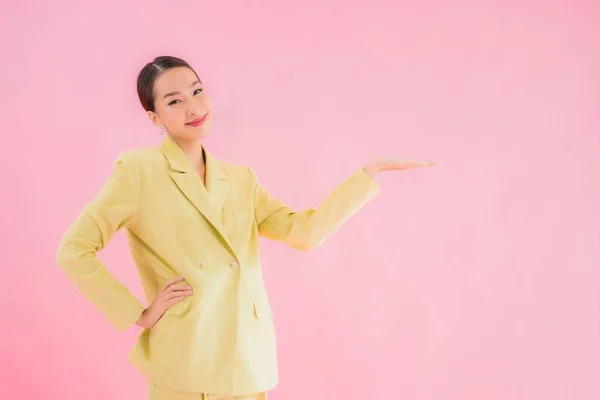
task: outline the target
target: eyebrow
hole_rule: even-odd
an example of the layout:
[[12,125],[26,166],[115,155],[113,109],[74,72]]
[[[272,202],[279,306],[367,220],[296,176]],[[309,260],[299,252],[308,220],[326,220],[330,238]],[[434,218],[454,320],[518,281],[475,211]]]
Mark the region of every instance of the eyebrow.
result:
[[[180,92],[176,91],[172,92],[170,92],[166,94],[165,94],[163,98],[166,98],[170,96],[175,96],[180,94]],[[189,87],[192,87],[198,84],[202,84],[201,83],[198,79],[191,84],[190,83]]]

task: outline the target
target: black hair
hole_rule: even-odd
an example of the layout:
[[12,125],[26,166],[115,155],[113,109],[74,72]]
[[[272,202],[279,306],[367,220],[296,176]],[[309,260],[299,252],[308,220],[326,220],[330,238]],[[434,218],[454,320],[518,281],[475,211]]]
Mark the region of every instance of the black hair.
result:
[[172,68],[181,67],[185,67],[191,69],[198,78],[198,76],[194,69],[185,61],[177,57],[171,56],[160,56],[155,58],[152,62],[147,63],[141,70],[137,79],[137,89],[138,97],[143,108],[147,111],[155,111],[155,96],[154,87],[156,79],[165,71]]

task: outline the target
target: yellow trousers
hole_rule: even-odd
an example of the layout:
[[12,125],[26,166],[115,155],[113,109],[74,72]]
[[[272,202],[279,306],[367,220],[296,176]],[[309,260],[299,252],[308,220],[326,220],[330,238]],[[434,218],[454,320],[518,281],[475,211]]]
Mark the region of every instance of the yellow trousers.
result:
[[256,394],[240,396],[224,396],[212,394],[190,393],[174,391],[157,387],[153,385],[150,385],[149,390],[149,400],[268,400],[267,393],[265,392]]

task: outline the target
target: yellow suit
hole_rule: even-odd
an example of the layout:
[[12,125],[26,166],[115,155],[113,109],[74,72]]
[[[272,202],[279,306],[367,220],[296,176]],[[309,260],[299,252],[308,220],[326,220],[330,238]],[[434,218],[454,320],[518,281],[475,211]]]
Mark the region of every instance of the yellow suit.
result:
[[158,290],[170,279],[181,275],[193,289],[193,294],[168,310],[153,328],[143,330],[130,355],[130,360],[152,384],[158,387],[185,392],[241,395],[262,392],[274,388],[278,381],[275,334],[267,295],[264,287],[259,256],[259,235],[282,242],[301,250],[309,250],[320,246],[328,236],[378,193],[379,186],[361,169],[336,188],[318,208],[296,212],[265,192],[250,168],[220,161],[206,152],[206,187],[178,145],[167,137],[160,146],[127,151],[120,155],[108,180],[64,235],[57,254],[57,262],[80,291],[119,330],[126,329],[136,322],[144,308],[128,289],[111,275],[96,255],[119,229],[126,228],[131,250],[148,302],[152,301]]

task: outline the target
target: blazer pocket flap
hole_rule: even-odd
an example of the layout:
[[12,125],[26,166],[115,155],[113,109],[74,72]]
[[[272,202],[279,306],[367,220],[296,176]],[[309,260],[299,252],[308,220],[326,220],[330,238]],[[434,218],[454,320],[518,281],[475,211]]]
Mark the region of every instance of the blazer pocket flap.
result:
[[273,317],[271,308],[269,303],[268,300],[255,300],[253,303],[254,315],[257,319],[266,318],[271,318]]
[[252,207],[254,205],[250,202],[244,201],[245,202],[225,203],[222,208],[222,212],[230,212],[238,210],[247,209]]

